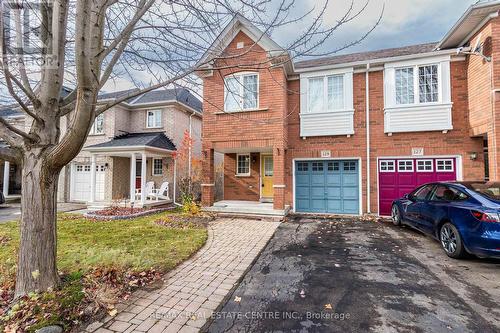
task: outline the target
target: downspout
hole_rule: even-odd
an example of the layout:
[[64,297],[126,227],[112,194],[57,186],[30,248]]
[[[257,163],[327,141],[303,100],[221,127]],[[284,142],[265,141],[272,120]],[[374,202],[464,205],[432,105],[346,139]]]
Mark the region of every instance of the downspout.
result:
[[370,89],[369,81],[370,63],[367,63],[366,68],[366,99],[366,162],[366,166],[367,188],[367,200],[366,198],[367,206],[367,213],[370,214],[371,212],[371,207],[370,192],[371,188],[370,184],[371,180],[370,169],[370,100],[369,87]]
[[191,167],[192,161],[192,146],[191,142],[194,141],[192,139],[192,118],[195,114],[195,112],[193,112],[189,117],[189,134],[190,142],[188,150],[188,168],[189,186],[189,190],[191,193],[191,181],[192,165]]
[[[188,168],[188,175],[191,180],[191,168],[192,152],[192,148],[190,143],[188,151],[188,159],[189,163]],[[192,118],[195,114],[195,112],[193,112],[189,117],[189,132],[190,140],[192,140]]]

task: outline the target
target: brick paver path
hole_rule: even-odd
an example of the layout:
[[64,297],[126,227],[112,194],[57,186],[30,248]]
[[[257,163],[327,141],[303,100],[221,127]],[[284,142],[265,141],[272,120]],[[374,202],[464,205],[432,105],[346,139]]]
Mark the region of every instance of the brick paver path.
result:
[[86,331],[99,333],[122,332],[147,332],[151,333],[172,332],[197,332],[207,321],[219,305],[230,292],[272,236],[280,222],[251,220],[236,218],[224,218],[217,220],[209,225],[207,243],[194,257],[180,265],[166,276],[164,285],[160,288],[150,292],[142,290],[134,293],[126,305],[120,305],[121,312],[113,318],[107,318],[101,322],[97,322],[87,327]]

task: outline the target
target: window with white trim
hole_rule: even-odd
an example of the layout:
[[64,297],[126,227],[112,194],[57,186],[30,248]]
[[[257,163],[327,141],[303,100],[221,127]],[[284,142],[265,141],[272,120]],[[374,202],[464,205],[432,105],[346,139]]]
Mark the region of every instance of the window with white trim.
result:
[[152,175],[155,176],[161,176],[163,173],[163,162],[161,158],[153,158],[152,169]]
[[[439,101],[439,64],[432,64],[430,65],[416,66],[397,68],[395,70],[395,89],[396,105],[406,105],[419,104],[434,103]],[[414,77],[417,72],[418,77]]]
[[250,154],[239,154],[237,155],[236,164],[236,175],[239,176],[250,176]]
[[102,113],[97,116],[96,117],[92,126],[90,132],[91,135],[104,134],[104,114]]
[[233,112],[258,109],[258,99],[259,95],[258,91],[259,87],[259,75],[256,73],[238,73],[229,75],[224,78],[224,110],[227,112]]
[[453,172],[454,170],[453,159],[439,159],[437,160],[436,161],[436,171],[439,172]]
[[417,160],[417,172],[432,172],[433,170],[433,160]]
[[160,110],[148,110],[150,111],[147,111],[146,128],[158,128],[162,127],[162,111]]
[[398,160],[398,172],[412,172],[414,171],[413,166],[413,160]]
[[306,112],[310,113],[343,110],[345,109],[344,82],[344,74],[309,78],[308,79],[307,99],[308,103]]
[[383,161],[380,161],[379,171],[382,172],[394,172],[395,170],[395,161],[393,160],[387,160]]

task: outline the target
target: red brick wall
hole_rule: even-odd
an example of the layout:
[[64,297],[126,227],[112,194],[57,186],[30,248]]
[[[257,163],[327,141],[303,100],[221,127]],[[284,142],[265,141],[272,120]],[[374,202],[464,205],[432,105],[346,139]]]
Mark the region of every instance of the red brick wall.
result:
[[260,198],[260,180],[259,176],[260,172],[260,153],[252,153],[250,157],[250,176],[236,176],[236,154],[225,154],[224,159],[224,200],[241,200],[258,201]]
[[[391,137],[384,133],[384,115],[383,72],[379,71],[370,73],[370,104],[371,158],[370,162],[371,184],[371,212],[378,212],[377,165],[377,157],[392,156],[411,156],[411,147],[423,147],[426,155],[461,155],[463,162],[463,175],[465,179],[484,179],[482,148],[482,139],[469,138],[466,63],[462,61],[451,63],[452,97],[453,105],[452,114],[453,130],[447,133],[435,132],[394,133]],[[333,157],[352,158],[362,158],[362,177],[363,209],[366,213],[366,129],[365,74],[354,74],[354,106],[355,110],[354,119],[355,134],[349,138],[345,136],[325,137],[310,137],[304,140],[299,137],[299,109],[294,107],[300,100],[299,94],[289,94],[289,103],[291,114],[288,121],[289,139],[289,147],[287,152],[286,175],[287,183],[286,204],[293,205],[293,199],[292,162],[294,158],[315,158],[320,156],[321,150],[330,149]],[[289,89],[297,91],[299,87],[299,81],[289,81]],[[475,152],[479,154],[477,161],[470,161],[469,152]]]
[[[203,141],[205,149],[214,149],[220,151],[233,151],[265,148],[273,151],[275,162],[275,184],[282,185],[284,180],[285,189],[275,189],[275,208],[279,208],[284,204],[293,205],[293,158],[315,158],[320,156],[321,150],[331,150],[332,157],[349,158],[361,158],[362,176],[363,210],[367,212],[366,148],[365,73],[354,74],[354,124],[355,134],[351,136],[310,137],[303,141],[299,135],[300,92],[298,79],[287,81],[282,68],[269,69],[268,65],[257,68],[260,76],[260,85],[259,94],[261,111],[232,114],[221,114],[224,96],[223,77],[247,64],[259,62],[265,63],[267,58],[263,50],[256,46],[251,52],[227,64],[241,67],[214,72],[214,76],[204,78],[204,98]],[[391,156],[410,156],[412,147],[423,147],[426,155],[458,155],[462,157],[464,179],[482,179],[484,175],[484,164],[482,152],[482,138],[470,138],[469,93],[481,101],[473,109],[483,110],[479,104],[484,103],[481,89],[468,88],[468,62],[464,61],[451,62],[452,98],[453,105],[452,114],[453,129],[447,133],[437,132],[395,133],[391,136],[384,134],[384,112],[383,71],[370,72],[370,121],[371,133],[370,186],[371,212],[378,212],[377,165],[377,158]],[[235,177],[235,154],[225,154],[225,199],[242,200],[259,200],[259,158],[252,164],[252,176],[247,178]],[[252,45],[251,39],[240,32],[229,46],[227,52],[242,52],[235,49],[237,41],[244,41],[245,45]],[[473,152],[478,153],[478,160],[472,161],[468,156]],[[205,179],[211,180],[209,176],[204,169]],[[476,122],[480,115],[475,115],[473,121]]]
[[489,152],[489,172],[491,180],[500,180],[500,160],[499,156],[500,148],[500,123],[498,99],[492,90],[500,88],[500,18],[494,18],[471,38],[470,45],[475,46],[478,40],[483,44],[483,53],[487,56],[492,56],[492,62],[488,62],[478,56],[468,56],[467,61],[468,89],[469,99],[468,103],[470,116],[470,136],[484,136],[488,138]]

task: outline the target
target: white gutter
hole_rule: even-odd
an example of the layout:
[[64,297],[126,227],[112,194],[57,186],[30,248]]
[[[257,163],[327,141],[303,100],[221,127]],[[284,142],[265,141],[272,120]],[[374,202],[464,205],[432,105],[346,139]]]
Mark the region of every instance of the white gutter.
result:
[[370,67],[370,63],[367,63],[366,66],[366,156],[367,162],[366,162],[367,192],[367,200],[366,198],[367,206],[367,213],[370,214],[371,210],[370,189],[371,191],[370,180],[371,176],[370,171],[370,94],[369,87],[370,89],[369,79]]

